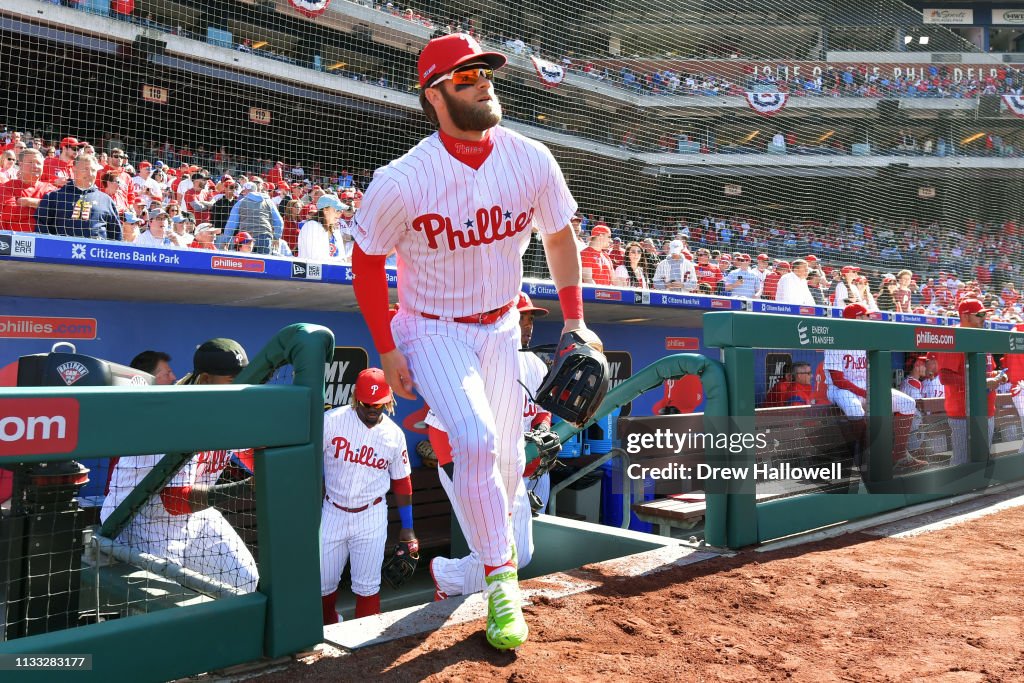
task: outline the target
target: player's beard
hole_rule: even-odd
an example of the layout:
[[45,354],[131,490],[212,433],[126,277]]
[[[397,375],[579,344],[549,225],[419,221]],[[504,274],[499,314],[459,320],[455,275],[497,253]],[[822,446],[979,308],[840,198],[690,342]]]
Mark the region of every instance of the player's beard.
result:
[[502,109],[497,97],[492,93],[490,101],[482,102],[464,103],[453,95],[448,93],[444,88],[439,88],[440,92],[445,102],[447,110],[454,126],[464,131],[484,131],[498,125],[502,118]]

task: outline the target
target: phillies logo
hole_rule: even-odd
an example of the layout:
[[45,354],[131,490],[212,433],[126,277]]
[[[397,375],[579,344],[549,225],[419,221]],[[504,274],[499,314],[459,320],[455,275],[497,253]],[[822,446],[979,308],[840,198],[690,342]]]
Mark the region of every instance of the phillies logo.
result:
[[373,384],[375,385],[371,385],[371,392],[374,396],[375,395],[377,394],[379,389],[379,385]]
[[477,209],[475,220],[469,219],[458,228],[454,227],[451,218],[435,213],[429,213],[416,217],[412,222],[413,229],[426,235],[429,248],[439,250],[441,241],[452,251],[488,244],[512,237],[530,228],[533,222],[534,210],[519,213],[514,219],[511,211],[503,210],[501,206],[496,205],[489,209]]
[[199,453],[197,461],[199,465],[199,471],[204,472],[216,473],[225,469],[230,461],[229,451],[225,450],[214,450]]
[[866,370],[867,366],[867,360],[866,355],[858,356],[854,356],[850,354],[843,355],[844,366],[844,370]]

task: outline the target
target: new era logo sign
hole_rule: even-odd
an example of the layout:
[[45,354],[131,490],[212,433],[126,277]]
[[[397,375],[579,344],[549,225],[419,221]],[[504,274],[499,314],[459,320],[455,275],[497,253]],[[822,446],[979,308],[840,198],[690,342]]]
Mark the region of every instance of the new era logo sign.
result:
[[292,264],[291,279],[322,280],[322,264],[316,263],[307,263],[294,261]]
[[12,251],[12,235],[0,235],[0,257],[10,256]]

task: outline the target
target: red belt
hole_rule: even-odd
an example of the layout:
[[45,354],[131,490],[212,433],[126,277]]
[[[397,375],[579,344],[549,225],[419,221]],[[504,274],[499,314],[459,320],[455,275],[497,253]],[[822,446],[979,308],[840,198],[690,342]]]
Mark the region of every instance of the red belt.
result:
[[514,300],[501,307],[493,310],[477,314],[455,318],[449,318],[427,313],[419,313],[419,315],[425,318],[435,320],[442,320],[459,323],[484,324],[493,324],[516,305],[516,301]]
[[370,503],[357,508],[346,508],[330,500],[329,495],[325,498],[339,510],[350,513],[358,513],[366,510],[371,507],[376,505],[383,501],[383,497],[379,497]]

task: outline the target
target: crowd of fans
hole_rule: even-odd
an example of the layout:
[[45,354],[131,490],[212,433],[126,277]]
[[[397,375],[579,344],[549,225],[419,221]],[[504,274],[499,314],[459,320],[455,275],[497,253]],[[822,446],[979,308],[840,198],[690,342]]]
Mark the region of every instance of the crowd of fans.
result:
[[[1023,250],[1021,229],[1013,219],[997,224],[968,220],[958,229],[908,219],[812,221],[762,220],[740,216],[706,216],[695,221],[679,218],[658,226],[639,218],[606,222],[603,217],[579,214],[573,221],[580,239],[586,281],[597,284],[822,305],[861,301],[871,309],[950,316],[963,296],[975,295],[997,310],[992,319],[1023,322],[1017,283],[1022,274],[1019,259],[1010,258]],[[370,171],[308,174],[301,165],[256,159],[240,164],[222,149],[213,154],[166,146],[152,150],[162,156],[131,163],[118,133],[105,137],[100,150],[71,136],[54,143],[26,133],[12,132],[0,136],[0,229],[123,241],[151,247],[233,250],[347,264],[351,254],[353,223]],[[532,240],[523,263],[527,276],[548,277],[539,239]],[[191,162],[208,161],[214,169]]]

